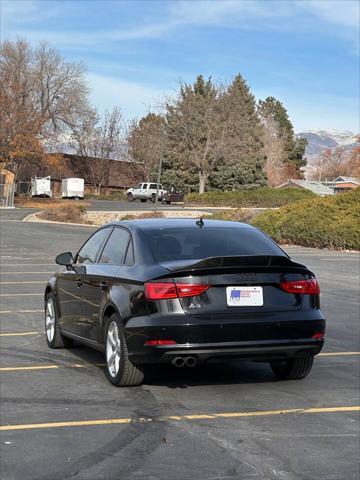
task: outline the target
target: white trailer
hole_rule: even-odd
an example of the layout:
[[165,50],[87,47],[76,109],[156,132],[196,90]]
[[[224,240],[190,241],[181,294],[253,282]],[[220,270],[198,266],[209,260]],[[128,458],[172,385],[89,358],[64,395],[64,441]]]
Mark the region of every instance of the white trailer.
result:
[[31,195],[32,197],[37,196],[45,196],[50,198],[52,196],[51,185],[51,180],[50,175],[46,177],[41,178],[35,177],[35,178],[31,180]]
[[68,178],[62,180],[62,198],[84,198],[84,179],[80,178]]

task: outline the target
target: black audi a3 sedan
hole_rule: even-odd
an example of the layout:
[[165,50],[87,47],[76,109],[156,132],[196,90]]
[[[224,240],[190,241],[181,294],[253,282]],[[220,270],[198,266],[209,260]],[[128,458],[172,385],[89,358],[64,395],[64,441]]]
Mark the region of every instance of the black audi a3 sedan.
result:
[[106,374],[111,383],[120,386],[138,385],[144,380],[143,364],[170,363],[177,367],[192,367],[212,359],[229,358],[269,362],[274,373],[280,379],[301,379],[310,372],[314,357],[323,348],[325,329],[325,319],[320,309],[318,284],[314,274],[305,266],[294,262],[270,237],[252,226],[235,222],[187,219],[150,219],[110,223],[99,229],[88,239],[75,256],[68,252],[57,255],[56,262],[64,267],[49,280],[45,293],[45,325],[47,342],[50,348],[70,347],[75,339],[105,353]]

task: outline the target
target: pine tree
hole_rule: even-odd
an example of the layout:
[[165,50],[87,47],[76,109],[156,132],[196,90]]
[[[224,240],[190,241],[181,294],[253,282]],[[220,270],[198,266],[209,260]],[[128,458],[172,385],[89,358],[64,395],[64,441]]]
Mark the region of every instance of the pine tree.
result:
[[224,109],[227,113],[225,120],[228,126],[227,133],[226,147],[224,152],[223,161],[219,164],[217,169],[212,177],[211,183],[213,187],[226,190],[233,190],[241,188],[248,188],[254,186],[265,185],[265,176],[263,172],[264,158],[262,151],[262,128],[257,116],[255,99],[245,81],[239,73],[234,79],[222,97],[222,101],[226,104],[226,108]]
[[210,77],[206,82],[202,75],[198,76],[194,85],[182,84],[178,98],[166,103],[166,128],[167,146],[164,176],[172,176],[166,170],[169,165],[173,171],[172,175],[175,179],[181,173],[183,178],[192,177],[192,172],[196,172],[199,189],[199,194],[204,192],[212,172],[221,159],[223,154],[225,138],[225,132],[227,125],[223,120],[223,110],[224,105],[220,100],[220,89],[214,84]]

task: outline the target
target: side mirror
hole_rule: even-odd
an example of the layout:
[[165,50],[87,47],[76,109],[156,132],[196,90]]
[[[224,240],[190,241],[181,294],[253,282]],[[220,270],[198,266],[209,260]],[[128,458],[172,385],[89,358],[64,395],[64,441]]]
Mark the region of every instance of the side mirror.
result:
[[65,252],[58,255],[57,256],[55,260],[57,264],[62,265],[69,266],[73,264],[74,262],[74,260],[71,252]]

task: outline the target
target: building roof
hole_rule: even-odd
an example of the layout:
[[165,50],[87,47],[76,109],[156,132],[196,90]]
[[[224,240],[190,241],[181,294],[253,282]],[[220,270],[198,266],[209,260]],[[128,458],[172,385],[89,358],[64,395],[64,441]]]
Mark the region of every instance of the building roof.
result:
[[283,184],[278,186],[277,188],[285,187],[291,184],[296,185],[301,188],[303,188],[309,190],[318,195],[333,195],[334,193],[334,189],[329,186],[317,181],[312,181],[296,179],[289,179],[288,181]]
[[340,176],[335,179],[335,183],[353,183],[359,185],[360,185],[360,179],[356,177],[350,177]]

